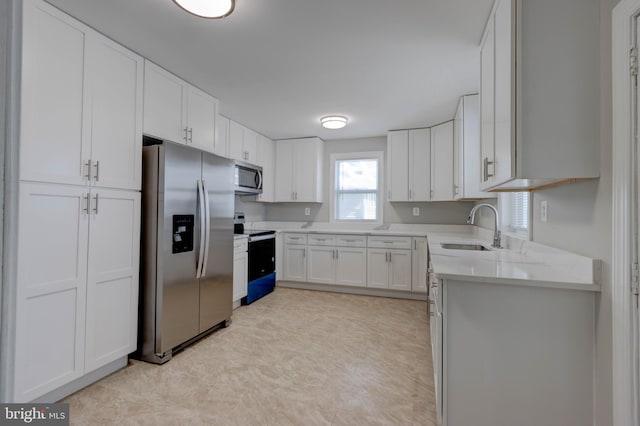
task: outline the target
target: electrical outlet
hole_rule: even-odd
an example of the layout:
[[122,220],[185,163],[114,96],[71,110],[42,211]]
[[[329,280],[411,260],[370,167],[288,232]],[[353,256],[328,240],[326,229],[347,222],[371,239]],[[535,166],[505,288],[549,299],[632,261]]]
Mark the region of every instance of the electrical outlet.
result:
[[542,223],[547,222],[548,216],[548,204],[547,200],[545,200],[540,202],[540,219]]
[[310,216],[310,209],[311,208],[307,207],[305,209],[305,216]]
[[413,216],[419,216],[420,214],[420,208],[418,207],[413,207]]

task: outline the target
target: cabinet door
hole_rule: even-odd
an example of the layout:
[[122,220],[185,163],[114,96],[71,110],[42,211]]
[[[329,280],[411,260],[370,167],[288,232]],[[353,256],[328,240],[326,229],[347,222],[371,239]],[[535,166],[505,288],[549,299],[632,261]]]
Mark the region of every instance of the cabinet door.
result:
[[411,250],[390,249],[389,252],[389,288],[396,290],[405,290],[410,291],[412,282],[411,279],[411,259],[412,255]]
[[186,110],[187,86],[185,82],[149,61],[145,61],[144,94],[144,111],[143,128],[145,133],[155,137],[181,143],[187,143]]
[[464,197],[464,174],[463,169],[464,165],[463,142],[463,129],[464,131],[463,121],[464,97],[461,97],[458,103],[454,120],[454,131],[453,156],[454,163],[453,166],[453,185],[454,199],[457,200]]
[[227,118],[220,115],[216,115],[215,134],[215,139],[214,154],[224,157],[229,157],[229,132],[230,120]]
[[258,164],[258,134],[255,132],[247,128],[245,128],[243,132],[243,160],[253,164]]
[[494,138],[495,134],[494,123],[494,109],[495,95],[494,91],[495,81],[494,66],[495,48],[494,15],[489,16],[485,38],[481,47],[480,106],[481,136],[481,157],[480,161],[481,173],[481,184],[483,189],[492,186],[494,179],[495,170],[494,165]]
[[89,122],[87,137],[91,142],[91,179],[97,186],[137,190],[141,188],[143,74],[143,59],[137,55],[104,37],[92,34],[86,49],[88,81],[87,90],[91,101],[88,114]]
[[238,160],[244,161],[244,152],[243,143],[244,127],[238,123],[232,120],[229,120],[229,157],[233,159]]
[[428,261],[427,256],[428,252],[427,239],[423,237],[413,237],[412,260],[412,284],[411,288],[413,292],[427,293],[427,275]]
[[274,153],[275,147],[273,141],[260,135],[258,142],[258,163],[263,169],[263,192],[257,196],[258,201],[267,202],[273,202],[275,194],[275,181],[274,158]]
[[335,268],[334,264],[335,250],[333,247],[316,246],[308,246],[308,252],[307,263],[308,281],[322,283],[333,284],[335,280]]
[[453,122],[449,121],[440,125],[435,126],[431,129],[432,133],[431,150],[431,171],[432,201],[448,201],[453,200]]
[[494,85],[495,101],[494,107],[495,113],[495,165],[495,184],[503,183],[515,177],[515,137],[513,125],[515,116],[513,108],[515,74],[513,57],[514,21],[512,14],[515,9],[512,5],[513,0],[501,0],[496,8],[495,15],[495,81]]
[[248,253],[244,251],[238,253],[234,253],[233,280],[233,300],[234,302],[239,300],[247,295],[248,267]]
[[367,249],[367,287],[380,288],[389,288],[389,251],[385,249]]
[[306,246],[285,245],[284,252],[284,280],[299,281],[306,281],[307,277],[306,270],[306,256],[307,250]]
[[343,247],[336,249],[335,272],[335,280],[336,284],[363,287],[367,285],[367,254],[365,248],[359,248]]
[[91,214],[90,221],[87,293],[85,374],[134,351],[137,345],[138,294],[140,227],[140,218],[141,208],[139,192],[102,189],[91,191]]
[[22,60],[22,94],[20,156],[20,179],[25,180],[78,184],[85,182],[87,171],[84,165],[90,158],[89,142],[83,133],[83,106],[88,100],[83,88],[85,79],[84,58],[85,34],[88,28],[43,2],[25,2]]
[[218,103],[216,99],[201,90],[189,85],[187,91],[187,117],[188,139],[189,143],[195,147],[210,152],[214,152],[215,138],[215,119],[217,115],[217,111]]
[[294,161],[295,166],[294,183],[294,201],[303,202],[322,202],[322,196],[319,190],[321,180],[320,173],[321,175],[320,164],[322,160],[321,155],[321,142],[316,138],[310,138],[297,141],[294,144]]
[[288,140],[284,140],[275,142],[275,202],[286,202],[293,201],[294,190],[293,183],[296,164],[294,164],[294,141]]
[[409,130],[400,130],[398,131],[392,131],[388,132],[387,141],[387,195],[388,201],[409,201],[409,174],[408,170],[409,148]]
[[409,170],[409,200],[414,201],[431,201],[431,129],[426,128],[424,129],[409,130],[409,154],[408,158]]
[[13,399],[17,402],[28,402],[81,376],[84,369],[85,326],[88,228],[89,217],[86,213],[88,199],[86,189],[80,187],[21,183],[20,187],[17,262],[15,364],[15,379]]

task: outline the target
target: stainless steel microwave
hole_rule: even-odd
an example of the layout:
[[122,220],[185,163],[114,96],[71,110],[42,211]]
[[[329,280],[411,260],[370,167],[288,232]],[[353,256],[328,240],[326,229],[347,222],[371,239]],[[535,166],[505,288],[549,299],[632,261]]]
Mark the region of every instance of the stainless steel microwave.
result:
[[262,174],[262,168],[252,164],[236,161],[235,166],[235,192],[241,194],[258,194],[262,193],[262,185],[263,181]]

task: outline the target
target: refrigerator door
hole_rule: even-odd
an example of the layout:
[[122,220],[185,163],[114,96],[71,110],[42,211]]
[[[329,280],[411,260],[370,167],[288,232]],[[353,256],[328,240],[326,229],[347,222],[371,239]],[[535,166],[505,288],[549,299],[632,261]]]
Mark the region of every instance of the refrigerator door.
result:
[[205,253],[206,254],[200,286],[200,306],[199,331],[202,332],[223,321],[230,319],[232,314],[233,280],[233,265],[234,177],[235,166],[233,161],[207,153],[203,153],[202,178],[208,200],[208,231]]
[[161,263],[157,266],[162,275],[162,296],[156,316],[157,327],[156,342],[156,352],[163,353],[199,334],[199,284],[198,275],[203,217],[201,213],[198,187],[201,176],[201,163],[202,153],[197,150],[164,142],[163,185],[159,192],[159,202],[163,204],[164,212],[159,228],[158,238],[162,250]]

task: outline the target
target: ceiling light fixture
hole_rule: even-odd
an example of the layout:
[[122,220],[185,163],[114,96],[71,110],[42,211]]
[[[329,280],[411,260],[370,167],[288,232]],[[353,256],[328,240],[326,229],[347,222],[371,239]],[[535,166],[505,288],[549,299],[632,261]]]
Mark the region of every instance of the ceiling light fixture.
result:
[[233,12],[235,5],[235,0],[173,0],[179,7],[192,14],[200,17],[214,19],[226,17]]
[[329,116],[325,116],[320,119],[321,124],[324,128],[331,129],[340,129],[346,126],[348,119],[347,117],[338,115],[331,115]]

